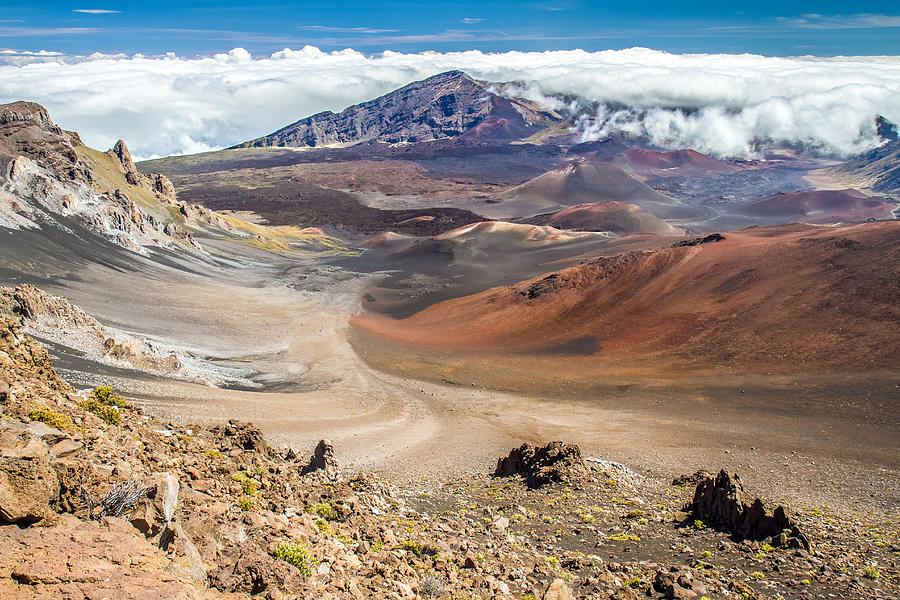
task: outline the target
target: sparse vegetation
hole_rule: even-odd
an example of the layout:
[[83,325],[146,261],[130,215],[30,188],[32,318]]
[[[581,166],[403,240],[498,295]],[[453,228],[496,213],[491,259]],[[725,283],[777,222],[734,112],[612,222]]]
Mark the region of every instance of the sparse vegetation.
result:
[[33,421],[41,422],[51,427],[62,430],[69,430],[73,428],[73,423],[71,418],[54,410],[44,406],[38,406],[29,412],[28,417]]
[[107,405],[101,402],[98,398],[92,396],[77,403],[80,408],[95,415],[101,419],[105,423],[109,425],[117,426],[121,424],[121,414],[116,406]]
[[244,493],[249,496],[259,497],[259,483],[245,472],[239,471],[232,475],[232,480],[239,483]]
[[290,564],[296,568],[306,577],[312,576],[315,565],[315,562],[308,546],[298,542],[299,543],[281,543],[277,548],[274,557]]
[[435,556],[439,553],[439,549],[433,546],[416,541],[406,540],[399,545],[400,548],[409,552],[418,557],[429,556]]
[[117,393],[109,386],[100,386],[93,389],[92,396],[103,404],[109,406],[114,406],[120,408],[127,408],[128,406],[126,399]]
[[336,509],[333,503],[329,502],[319,503],[312,507],[311,511],[319,517],[327,521],[339,521],[343,520],[340,514]]
[[90,519],[100,520],[105,517],[120,517],[129,514],[143,497],[147,495],[151,488],[141,485],[135,480],[129,480],[112,487],[102,499],[98,502],[91,493],[86,490],[83,485],[79,487],[81,496]]
[[418,585],[419,594],[423,597],[428,598],[437,598],[443,595],[445,591],[446,582],[443,578],[430,574],[419,580]]
[[879,570],[873,565],[867,565],[863,570],[863,576],[868,579],[874,580],[879,578],[880,574]]

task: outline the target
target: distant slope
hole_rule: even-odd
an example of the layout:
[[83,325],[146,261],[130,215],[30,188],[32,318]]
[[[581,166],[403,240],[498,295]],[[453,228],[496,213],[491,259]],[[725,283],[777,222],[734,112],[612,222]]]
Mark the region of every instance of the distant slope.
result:
[[819,224],[849,221],[865,221],[869,219],[893,219],[892,211],[898,207],[897,203],[881,198],[874,198],[852,189],[839,190],[797,191],[783,192],[745,204],[738,210],[741,214],[757,217],[762,220],[783,222],[787,219]]
[[560,229],[574,231],[607,231],[620,235],[629,235],[647,233],[662,235],[678,235],[682,232],[636,205],[620,202],[610,201],[607,202],[584,204],[560,210],[555,212],[522,219],[523,223],[549,226]]
[[479,211],[490,218],[522,218],[578,205],[614,201],[635,204],[659,218],[677,219],[694,217],[703,214],[702,210],[683,204],[656,191],[632,177],[620,168],[612,164],[575,161],[566,164],[494,196],[492,203]]
[[829,170],[840,180],[863,190],[900,197],[900,140],[894,140],[848,161]]
[[[618,369],[649,369],[644,372],[678,374],[683,369],[728,368],[727,372],[856,371],[896,367],[900,352],[896,323],[900,321],[900,261],[900,222],[881,222],[834,228],[795,225],[751,229],[727,234],[722,241],[595,258],[580,265],[507,286],[436,304],[406,319],[398,320],[363,313],[352,321],[358,327],[409,348],[461,352],[459,359],[479,363],[484,354],[509,356],[519,370],[535,377],[566,375],[592,377]],[[557,356],[564,348],[576,348],[566,357]],[[532,363],[520,357],[533,354]],[[500,369],[499,358],[490,363]]]
[[643,148],[632,148],[617,156],[614,162],[635,173],[644,174],[689,176],[694,175],[706,175],[732,173],[739,169],[735,166],[712,158],[690,149],[661,152],[654,151]]
[[374,100],[351,106],[338,114],[328,111],[305,118],[266,136],[235,146],[235,148],[283,146],[294,147],[312,147],[346,145],[369,141],[388,142],[417,142],[459,137],[467,134],[473,138],[512,139],[525,137],[560,120],[560,116],[525,99],[509,99],[490,92],[486,83],[474,80],[461,71],[450,71],[408,85]]

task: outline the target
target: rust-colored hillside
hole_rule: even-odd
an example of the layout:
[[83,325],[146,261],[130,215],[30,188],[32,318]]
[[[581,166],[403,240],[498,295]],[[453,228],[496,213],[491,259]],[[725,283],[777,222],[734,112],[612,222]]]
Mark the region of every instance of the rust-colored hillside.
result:
[[722,240],[675,247],[595,258],[575,267],[467,297],[442,302],[408,318],[398,321],[373,314],[358,315],[353,325],[402,346],[476,355],[532,356],[537,362],[533,368],[588,373],[649,367],[654,373],[726,367],[732,372],[819,372],[829,370],[857,372],[873,369],[895,368],[900,354],[900,259],[900,222],[880,222],[845,227],[777,226],[727,233]]

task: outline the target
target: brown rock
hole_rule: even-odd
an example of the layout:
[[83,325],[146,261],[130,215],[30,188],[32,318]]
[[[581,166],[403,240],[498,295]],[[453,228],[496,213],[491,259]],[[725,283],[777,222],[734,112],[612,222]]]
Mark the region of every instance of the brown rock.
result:
[[262,452],[265,451],[266,443],[261,431],[249,423],[241,423],[236,421],[230,420],[227,425],[212,428],[211,432],[228,444],[241,450],[248,451]]
[[51,527],[5,528],[3,541],[0,545],[0,598],[15,598],[21,600],[33,600],[49,598],[103,598],[111,600],[160,600],[164,599],[199,600],[204,597],[202,591],[193,585],[191,581],[166,571],[169,560],[141,537],[122,519],[106,518],[102,523],[81,521],[69,515],[63,515],[59,523]]
[[562,579],[557,578],[550,584],[543,596],[543,600],[575,600],[575,598],[571,591]]
[[508,456],[498,460],[498,464],[494,473],[494,477],[505,477],[515,475],[521,475],[529,487],[534,488],[541,487],[550,483],[569,481],[584,476],[587,472],[580,450],[576,445],[566,444],[560,441],[553,441],[542,447],[534,447],[527,443],[512,450]]
[[333,479],[339,475],[339,468],[335,458],[333,444],[327,440],[320,440],[315,449],[314,454],[307,466],[303,468],[302,475],[316,471],[323,471],[328,478]]
[[59,483],[55,472],[50,463],[49,454],[46,444],[35,436],[25,433],[20,436],[11,436],[7,434],[1,437],[0,456],[0,522],[27,525],[41,520],[52,514],[49,503],[59,496]]

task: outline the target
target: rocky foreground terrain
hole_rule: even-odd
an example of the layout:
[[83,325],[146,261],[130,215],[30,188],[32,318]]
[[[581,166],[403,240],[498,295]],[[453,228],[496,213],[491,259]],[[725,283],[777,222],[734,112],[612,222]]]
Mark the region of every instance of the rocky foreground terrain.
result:
[[778,507],[772,513],[743,489],[737,475],[698,473],[670,483],[607,461],[583,457],[577,447],[556,442],[537,448],[526,444],[499,460],[495,472],[433,484],[392,486],[370,475],[342,472],[326,440],[309,456],[290,448],[272,448],[253,425],[233,422],[209,428],[159,421],[106,387],[77,391],[55,374],[45,349],[22,331],[22,315],[0,320],[0,598],[504,598],[508,599],[629,598],[896,598],[900,539],[897,523],[832,513],[828,507]]

